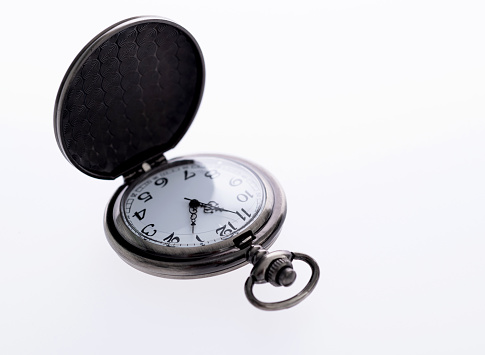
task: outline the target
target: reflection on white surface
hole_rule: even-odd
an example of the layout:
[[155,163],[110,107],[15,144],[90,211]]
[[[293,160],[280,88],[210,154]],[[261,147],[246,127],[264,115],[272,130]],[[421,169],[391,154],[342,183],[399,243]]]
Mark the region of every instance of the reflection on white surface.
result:
[[[85,354],[178,353],[245,354],[253,349],[259,353],[309,354],[484,354],[485,321],[485,258],[485,184],[485,95],[484,5],[479,1],[337,2],[245,2],[245,8],[218,1],[165,3],[141,1],[134,10],[132,4],[85,1],[73,17],[72,6],[49,1],[34,3],[11,4],[10,13],[22,13],[22,19],[10,15],[1,23],[5,52],[1,59],[1,129],[3,202],[2,206],[1,307],[1,354]],[[272,249],[287,249],[311,254],[320,264],[322,275],[314,294],[293,309],[272,313],[258,311],[246,301],[242,287],[251,267],[208,279],[181,281],[160,279],[136,271],[120,260],[105,240],[102,219],[105,206],[121,181],[99,181],[83,175],[65,160],[56,146],[51,119],[57,88],[73,57],[95,34],[118,20],[147,12],[169,17],[187,28],[198,39],[207,63],[207,84],[201,108],[189,132],[167,157],[209,152],[237,155],[263,165],[280,180],[288,197],[288,215],[282,232]]]

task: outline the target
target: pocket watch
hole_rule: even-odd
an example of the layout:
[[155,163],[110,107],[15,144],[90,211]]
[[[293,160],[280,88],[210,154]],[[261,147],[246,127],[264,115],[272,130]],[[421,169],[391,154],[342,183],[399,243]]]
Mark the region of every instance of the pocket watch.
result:
[[[304,254],[287,251],[267,251],[277,238],[286,215],[286,200],[283,190],[274,177],[263,168],[246,160],[221,154],[199,154],[166,160],[164,154],[178,143],[189,127],[198,109],[203,93],[205,73],[203,56],[197,42],[187,30],[172,21],[156,17],[135,17],[117,23],[97,35],[77,56],[67,71],[57,94],[54,116],[54,129],[59,148],[68,161],[85,174],[99,179],[113,179],[123,176],[123,182],[109,202],[104,217],[104,228],[109,243],[118,255],[131,266],[146,273],[165,278],[191,279],[212,276],[228,272],[250,263],[254,265],[245,285],[246,296],[253,305],[264,310],[284,309],[296,305],[312,292],[319,278],[319,268],[314,259]],[[263,302],[253,295],[254,284],[269,283],[275,286],[290,286],[296,279],[293,260],[301,260],[310,266],[312,273],[307,285],[293,297],[277,302]]]

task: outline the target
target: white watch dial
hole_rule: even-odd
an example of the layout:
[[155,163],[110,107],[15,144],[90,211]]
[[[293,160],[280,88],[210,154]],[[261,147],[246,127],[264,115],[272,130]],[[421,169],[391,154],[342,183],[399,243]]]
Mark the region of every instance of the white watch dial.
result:
[[144,243],[152,243],[164,246],[177,247],[198,247],[220,242],[230,238],[250,226],[261,211],[266,199],[265,190],[261,181],[253,171],[237,162],[220,157],[197,157],[196,159],[172,163],[163,169],[148,173],[146,177],[127,190],[121,205],[121,214],[128,228]]

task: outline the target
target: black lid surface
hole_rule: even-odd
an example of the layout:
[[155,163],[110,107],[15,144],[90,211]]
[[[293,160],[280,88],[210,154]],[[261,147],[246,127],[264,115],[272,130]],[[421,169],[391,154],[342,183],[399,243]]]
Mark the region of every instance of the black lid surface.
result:
[[55,134],[59,147],[67,159],[80,170],[91,176],[104,179],[113,179],[136,168],[145,161],[158,157],[178,143],[189,127],[196,113],[202,97],[205,77],[203,57],[197,42],[185,29],[174,23],[164,19],[151,17],[137,17],[115,24],[98,35],[83,49],[73,62],[65,75],[57,96],[54,117]]

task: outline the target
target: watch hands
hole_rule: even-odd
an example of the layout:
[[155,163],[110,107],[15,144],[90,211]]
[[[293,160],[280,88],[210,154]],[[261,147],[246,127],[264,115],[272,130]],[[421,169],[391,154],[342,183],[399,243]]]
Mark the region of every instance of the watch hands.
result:
[[[236,212],[221,208],[215,205],[208,203],[203,203],[195,199],[184,198],[185,200],[189,200],[190,201],[189,206],[190,207],[196,208],[200,206],[200,207],[204,207],[204,212],[209,213],[213,212],[214,211],[223,211],[232,213],[236,213]],[[212,201],[210,201],[214,203],[216,202]]]
[[194,233],[195,228],[196,224],[197,214],[197,208],[196,204],[191,201],[189,204],[189,211],[191,215],[190,218],[191,219],[192,233]]

